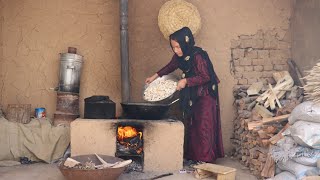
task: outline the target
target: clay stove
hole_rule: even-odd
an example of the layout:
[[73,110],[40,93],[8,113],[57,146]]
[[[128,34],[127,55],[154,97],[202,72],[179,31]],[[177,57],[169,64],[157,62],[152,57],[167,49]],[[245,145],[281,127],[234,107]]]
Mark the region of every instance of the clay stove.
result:
[[[72,156],[90,154],[95,154],[93,153],[115,156],[120,156],[127,155],[130,150],[126,151],[118,151],[125,146],[119,146],[118,133],[119,127],[131,126],[135,128],[139,137],[141,136],[141,141],[143,144],[141,154],[137,153],[129,154],[129,157],[124,158],[138,158],[142,164],[142,172],[153,171],[176,171],[183,168],[183,155],[184,133],[184,124],[180,121],[174,121],[169,119],[155,120],[145,120],[123,119],[77,119],[71,123],[71,152]],[[139,148],[131,149],[131,152],[138,150],[139,152]],[[137,139],[135,139],[132,144],[136,144]],[[130,138],[125,141],[133,140],[131,138]]]

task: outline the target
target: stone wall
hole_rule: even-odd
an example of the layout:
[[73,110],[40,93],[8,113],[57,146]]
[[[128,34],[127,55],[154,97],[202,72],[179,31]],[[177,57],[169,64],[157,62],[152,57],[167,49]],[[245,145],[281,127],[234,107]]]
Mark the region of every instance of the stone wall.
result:
[[231,65],[234,76],[237,81],[236,85],[249,85],[253,83],[261,80],[273,84],[274,82],[272,75],[273,72],[276,71],[288,70],[287,60],[291,57],[291,45],[289,36],[287,31],[278,29],[274,29],[266,31],[260,30],[254,35],[240,35],[238,39],[232,40],[231,47]]

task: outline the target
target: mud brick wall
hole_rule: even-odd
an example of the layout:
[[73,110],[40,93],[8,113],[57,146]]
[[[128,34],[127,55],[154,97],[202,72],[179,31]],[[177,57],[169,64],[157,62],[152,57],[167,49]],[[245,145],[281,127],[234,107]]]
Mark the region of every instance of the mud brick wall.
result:
[[274,81],[272,78],[272,73],[276,71],[288,70],[287,60],[291,57],[291,47],[288,36],[290,34],[284,30],[277,29],[267,30],[268,31],[259,30],[256,34],[252,35],[240,35],[238,39],[232,40],[231,45],[231,58],[232,58],[231,62],[232,72],[235,78],[238,85],[250,85],[255,82],[263,80],[268,82],[272,84]]

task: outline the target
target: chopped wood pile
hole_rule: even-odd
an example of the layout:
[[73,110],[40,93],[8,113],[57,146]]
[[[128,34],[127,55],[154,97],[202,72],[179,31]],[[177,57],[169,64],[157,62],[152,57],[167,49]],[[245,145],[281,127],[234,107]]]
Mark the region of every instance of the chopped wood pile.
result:
[[281,133],[288,127],[287,120],[292,110],[303,101],[303,90],[294,85],[294,81],[287,71],[282,71],[273,73],[273,77],[276,82],[277,83],[273,85],[261,82],[254,83],[249,88],[243,87],[239,87],[234,90],[235,103],[237,111],[237,116],[234,122],[234,133],[231,141],[235,148],[232,156],[239,158],[238,159],[246,166],[250,169],[253,174],[262,179],[264,177],[273,177],[275,169],[275,164],[269,153],[269,146],[279,141],[282,137]]

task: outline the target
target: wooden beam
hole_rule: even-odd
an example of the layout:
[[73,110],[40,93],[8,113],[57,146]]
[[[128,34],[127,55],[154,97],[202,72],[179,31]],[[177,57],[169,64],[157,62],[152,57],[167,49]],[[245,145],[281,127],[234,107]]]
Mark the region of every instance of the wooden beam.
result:
[[267,118],[263,118],[262,121],[253,121],[248,123],[248,129],[251,130],[255,129],[256,128],[265,124],[269,124],[273,123],[280,122],[287,120],[290,115],[291,114],[285,114],[287,115],[283,115],[275,117]]

